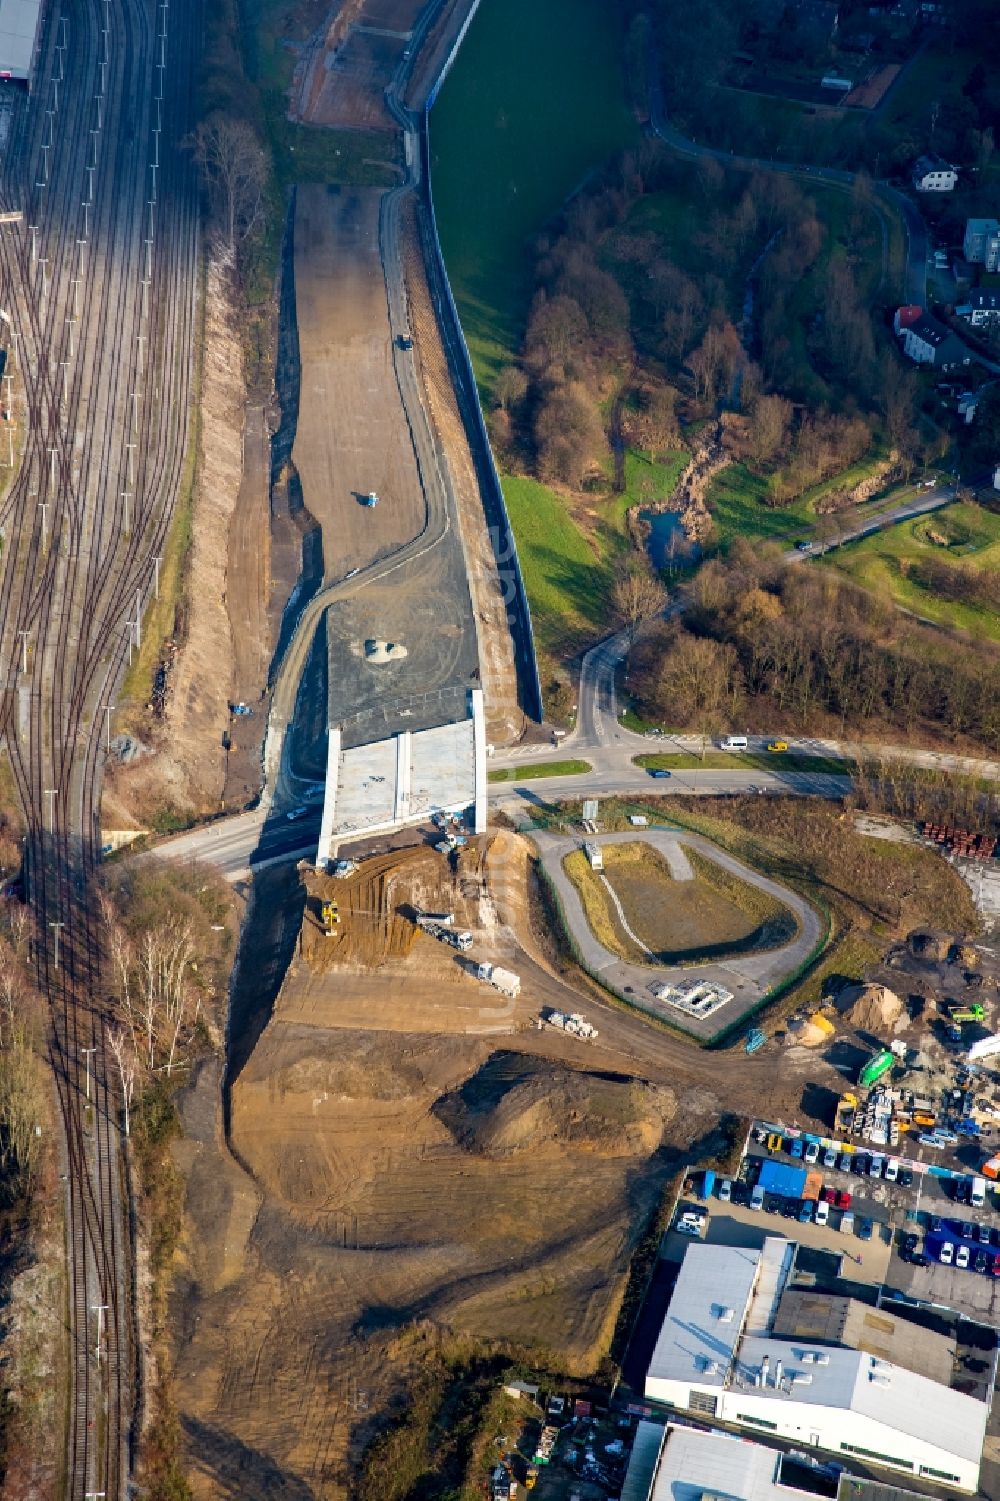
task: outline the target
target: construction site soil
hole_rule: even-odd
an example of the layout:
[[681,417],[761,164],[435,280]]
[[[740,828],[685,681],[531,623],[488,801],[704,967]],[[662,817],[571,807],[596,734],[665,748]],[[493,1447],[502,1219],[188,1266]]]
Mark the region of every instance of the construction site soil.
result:
[[[835,1090],[840,1076],[804,1047],[767,1059],[707,1054],[562,978],[532,933],[534,886],[529,845],[513,834],[497,832],[450,858],[423,847],[370,859],[347,880],[307,876],[302,930],[273,1008],[266,1010],[282,945],[272,917],[276,892],[258,892],[244,931],[235,991],[258,992],[258,1010],[245,998],[231,1035],[228,1098],[217,1070],[202,1070],[184,1097],[185,1222],[174,1282],[177,1393],[197,1497],[345,1497],[362,1447],[411,1375],[406,1327],[424,1319],[480,1338],[500,1338],[545,1352],[569,1370],[588,1371],[607,1348],[633,1250],[669,1178],[728,1111],[752,1112],[765,1097],[770,1110],[801,1118],[817,1079]],[[473,936],[472,957],[494,959],[521,974],[521,996],[509,1000],[469,974],[469,957],[414,929],[416,908],[450,911]],[[538,1023],[544,1007],[584,1011],[601,1035],[590,1044]],[[326,938],[319,909],[334,897],[342,919]]]

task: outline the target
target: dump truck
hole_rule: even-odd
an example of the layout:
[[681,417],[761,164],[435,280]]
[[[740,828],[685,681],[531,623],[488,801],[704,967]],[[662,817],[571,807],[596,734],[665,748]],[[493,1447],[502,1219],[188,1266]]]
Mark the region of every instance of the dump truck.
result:
[[488,962],[478,964],[476,971],[476,978],[490,984],[501,993],[513,999],[519,995],[521,986],[520,978],[517,974]]
[[952,1022],[956,1024],[967,1023],[982,1023],[985,1019],[984,1007],[977,1002],[964,1007],[955,1006],[949,1007],[949,1015]]
[[836,1107],[835,1122],[835,1132],[838,1136],[846,1134],[852,1129],[858,1104],[858,1097],[851,1092],[845,1092],[840,1098]]
[[870,1059],[861,1069],[858,1082],[860,1086],[866,1088],[872,1085],[891,1069],[895,1061],[894,1053],[887,1049],[883,1049]]

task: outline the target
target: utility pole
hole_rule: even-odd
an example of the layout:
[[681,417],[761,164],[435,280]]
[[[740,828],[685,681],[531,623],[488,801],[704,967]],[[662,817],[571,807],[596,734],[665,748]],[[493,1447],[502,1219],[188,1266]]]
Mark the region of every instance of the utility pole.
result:
[[[95,1352],[96,1363],[100,1366],[101,1360],[101,1344],[103,1329],[103,1320],[104,1316],[108,1311],[108,1305],[92,1305],[92,1311],[96,1312],[97,1316],[97,1338]],[[88,1493],[88,1495],[102,1495],[105,1493]]]
[[158,601],[159,597],[161,557],[157,556],[154,560],[154,599]]
[[138,434],[138,402],[140,401],[142,393],[134,391],[131,393],[132,409],[132,428],[134,433]]
[[55,800],[58,795],[58,789],[46,788],[43,795],[51,799],[49,807],[49,818],[50,828],[54,827],[55,819]]
[[132,666],[133,646],[133,624],[131,620],[126,620],[126,628],[128,635],[128,665]]
[[42,522],[41,531],[41,540],[43,551],[47,541],[47,513],[48,505],[44,502],[39,502],[41,513]]
[[17,632],[22,642],[22,674],[27,676],[27,651],[28,641],[30,634],[30,630],[21,630]]
[[71,360],[75,357],[73,333],[74,326],[76,321],[76,317],[67,317],[65,321],[69,329],[69,354]]
[[65,926],[65,922],[50,922],[49,927],[54,930],[55,937],[54,956],[54,969],[59,970],[59,961],[60,931]]
[[60,366],[63,372],[63,402],[64,406],[68,406],[68,375],[69,361],[61,361]]
[[106,753],[110,753],[111,717],[116,708],[116,704],[105,704],[104,710],[106,721]]
[[141,647],[141,616],[142,618],[140,592],[137,588],[136,593],[136,610],[135,615],[136,637],[136,648],[138,651]]
[[56,490],[56,462],[59,450],[53,447],[48,449],[50,457],[50,491],[54,494]]
[[136,447],[135,443],[127,443],[125,446],[128,456],[129,486],[134,486],[134,467],[133,454]]
[[97,1050],[95,1045],[88,1048],[81,1048],[81,1054],[85,1057],[86,1065],[86,1084],[85,1089],[86,1099],[89,1103],[91,1097],[90,1088],[90,1060]]
[[37,243],[38,225],[30,225],[28,226],[32,241],[31,260],[32,267],[37,263]]
[[124,508],[124,525],[123,529],[125,537],[130,534],[129,518],[129,508],[130,492],[126,490],[121,492]]

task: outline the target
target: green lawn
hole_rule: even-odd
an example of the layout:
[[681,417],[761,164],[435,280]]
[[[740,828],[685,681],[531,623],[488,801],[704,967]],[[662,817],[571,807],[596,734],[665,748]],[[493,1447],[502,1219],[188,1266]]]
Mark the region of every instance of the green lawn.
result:
[[653,753],[638,755],[633,763],[647,770],[662,769],[673,771],[715,769],[738,771],[759,770],[777,773],[788,772],[800,772],[816,774],[849,775],[855,764],[847,759],[791,752],[783,753],[754,752],[734,753],[707,750],[704,758],[696,753]]
[[638,140],[638,130],[626,103],[621,15],[613,0],[484,0],[432,113],[431,140],[435,207],[446,264],[481,389],[487,392],[500,365],[518,351],[532,288],[533,241],[587,175],[623,146]]
[[[943,599],[906,576],[906,564],[920,560],[944,561],[954,566],[970,565],[982,569],[1000,569],[1000,517],[973,504],[957,503],[931,514],[910,520],[839,549],[823,560],[825,565],[837,568],[861,585],[883,596],[887,594],[899,605],[933,621],[965,630],[974,635],[1000,641],[1000,618],[993,610]],[[930,531],[952,539],[948,547],[937,545],[929,539]]]
[[531,779],[589,773],[593,769],[590,763],[577,759],[568,759],[561,761],[544,762],[515,767],[491,769],[488,773],[488,782],[493,783],[506,783]]

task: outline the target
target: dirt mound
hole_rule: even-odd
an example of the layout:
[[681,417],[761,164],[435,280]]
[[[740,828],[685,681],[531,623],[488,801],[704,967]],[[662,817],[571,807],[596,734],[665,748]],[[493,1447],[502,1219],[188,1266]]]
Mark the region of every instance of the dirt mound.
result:
[[829,1041],[835,1030],[831,1022],[820,1013],[809,1016],[794,1016],[788,1020],[786,1038],[786,1044],[810,1047],[817,1047]]
[[647,1155],[658,1149],[664,1128],[676,1112],[676,1100],[671,1089],[617,1076],[592,1074],[565,1068],[538,1070],[538,1061],[518,1055],[495,1055],[461,1089],[440,1099],[434,1108],[438,1117],[465,1150],[488,1157],[505,1157],[550,1146],[593,1152],[602,1156]]
[[354,1034],[313,1032],[310,1028],[310,1033],[286,1045],[284,1059],[269,1073],[268,1084],[272,1093],[283,1099],[288,1095],[320,1096],[331,1101],[401,1101],[420,1094],[425,1087],[422,1072],[403,1057],[388,1055],[380,1034]]
[[913,955],[918,958],[932,962],[941,962],[947,960],[952,947],[952,940],[950,935],[921,930],[917,930],[908,935],[907,942]]
[[877,1032],[884,1028],[893,1026],[903,1013],[904,1003],[895,993],[886,986],[875,984],[848,987],[838,998],[838,1007],[852,1026],[858,1029]]

